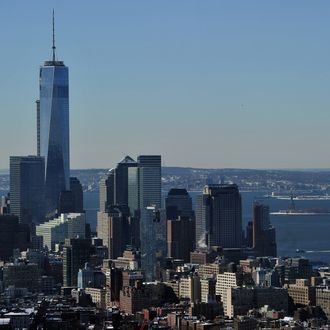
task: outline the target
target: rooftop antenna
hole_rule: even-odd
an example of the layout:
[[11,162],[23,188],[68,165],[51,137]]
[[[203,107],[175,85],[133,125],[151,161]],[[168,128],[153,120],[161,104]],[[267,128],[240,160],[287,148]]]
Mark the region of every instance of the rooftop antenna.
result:
[[53,53],[53,62],[55,62],[55,52],[56,48],[55,43],[55,23],[54,10],[53,8],[52,19],[52,25],[53,39],[53,43],[52,47]]

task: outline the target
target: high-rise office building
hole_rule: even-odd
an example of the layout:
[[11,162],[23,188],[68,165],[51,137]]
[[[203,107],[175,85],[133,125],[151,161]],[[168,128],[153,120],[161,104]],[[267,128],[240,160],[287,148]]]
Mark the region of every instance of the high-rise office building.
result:
[[[166,245],[166,218],[164,210],[158,210],[161,206],[161,155],[143,155],[138,157],[137,163],[127,155],[114,169],[110,170],[100,183],[100,212],[98,212],[98,224],[97,226],[98,236],[102,238],[109,249],[109,255],[113,258],[120,256],[126,243],[136,247],[140,246],[142,255],[144,255],[143,265],[150,274],[149,278],[155,278],[157,272],[155,269],[151,270],[153,262],[165,257]],[[112,210],[123,208],[127,207],[128,214],[123,216],[122,212],[115,214]],[[156,214],[162,214],[162,221],[156,221]]]
[[114,190],[114,205],[128,205],[128,170],[131,168],[136,168],[137,166],[137,162],[132,159],[131,157],[127,156],[125,158],[118,163],[116,169],[115,167]]
[[129,207],[131,215],[136,215],[140,209],[148,206],[155,205],[159,208],[161,205],[161,156],[157,155],[145,155],[139,156],[136,163],[131,157],[127,156],[120,162],[118,164],[116,168],[110,170],[100,181],[100,211],[105,212],[107,208],[113,205],[126,205]]
[[241,198],[237,185],[233,184],[216,184],[214,185],[206,185],[203,190],[203,195],[198,197],[196,205],[196,241],[197,247],[214,246],[220,246],[224,248],[241,248],[242,244],[242,221]]
[[155,279],[159,279],[160,269],[161,264],[164,259],[166,251],[166,219],[165,210],[158,209],[154,206],[150,206],[141,209],[140,220],[140,235],[141,267],[145,272],[145,277],[147,281],[154,281]]
[[83,268],[86,262],[89,262],[89,258],[91,253],[91,239],[74,238],[72,239],[66,239],[63,251],[63,285],[67,287],[73,286],[77,286],[77,278],[79,269]]
[[0,215],[0,259],[6,261],[10,259],[13,255],[13,250],[15,249],[26,250],[30,245],[30,230],[28,225],[19,223],[17,216],[11,215]]
[[61,191],[59,197],[57,212],[58,214],[67,213],[80,213],[84,212],[83,207],[83,193],[82,186],[80,182],[77,178],[71,176],[70,181],[70,190],[66,191]]
[[128,205],[130,209],[131,215],[136,215],[138,212],[140,204],[139,199],[139,168],[137,167],[129,167],[128,170]]
[[181,259],[188,263],[190,262],[190,252],[194,251],[195,245],[195,222],[193,219],[186,217],[179,217],[176,219],[167,219],[167,253],[168,257],[172,257],[174,259]]
[[114,204],[114,169],[110,169],[101,179],[99,185],[99,198],[100,204],[99,208],[100,212],[106,212],[109,207]]
[[80,213],[84,211],[83,202],[83,191],[82,186],[78,178],[74,177],[70,177],[70,189],[73,195],[73,199],[74,208],[73,212],[78,213]]
[[108,208],[107,212],[98,212],[97,217],[97,229],[98,237],[102,239],[105,246],[108,247],[108,254],[110,258],[115,259],[122,256],[127,244],[130,244],[130,227],[129,210],[127,206],[112,206]]
[[140,155],[137,160],[139,173],[139,189],[138,193],[139,197],[139,208],[141,209],[150,206],[154,206],[157,208],[161,207],[161,155]]
[[106,212],[107,208],[108,208],[114,205],[118,205],[129,206],[129,170],[137,168],[137,163],[131,157],[127,156],[117,164],[116,168],[110,170],[101,178],[99,186],[100,188],[100,212]]
[[40,155],[44,157],[45,161],[45,183],[46,211],[49,216],[56,212],[60,192],[70,190],[69,140],[69,94],[68,69],[63,62],[56,59],[55,51],[54,16],[53,18],[53,55],[51,60],[44,62],[40,69],[40,77],[39,120],[37,123],[40,148]]
[[271,225],[270,221],[269,210],[269,206],[264,204],[260,202],[254,202],[253,205],[253,249],[256,251],[257,255],[264,256],[276,256],[277,252],[276,239],[275,228]]
[[42,157],[34,156],[10,156],[10,199],[11,213],[18,216],[20,222],[23,223],[36,225],[42,223],[45,219],[44,196],[44,160]]
[[168,193],[167,198],[166,196],[165,203],[166,213],[167,219],[177,219],[179,216],[182,217],[192,218],[193,216],[192,204],[192,200],[189,194],[186,189],[181,189],[175,188],[177,189],[171,189]]

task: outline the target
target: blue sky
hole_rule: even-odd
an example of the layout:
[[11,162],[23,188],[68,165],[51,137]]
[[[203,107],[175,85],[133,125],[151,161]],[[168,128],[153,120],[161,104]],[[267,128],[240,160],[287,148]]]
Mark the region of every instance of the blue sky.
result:
[[273,168],[330,168],[330,99],[330,1],[278,0],[228,0],[98,1],[35,1],[1,0],[0,5],[0,73],[0,168],[8,168],[9,155],[23,155],[36,153],[35,101],[38,97],[38,67],[51,56],[51,14],[54,7],[56,16],[56,42],[58,59],[63,60],[70,70],[70,108],[71,168],[113,167],[126,153],[134,157],[139,154],[162,154],[165,166]]

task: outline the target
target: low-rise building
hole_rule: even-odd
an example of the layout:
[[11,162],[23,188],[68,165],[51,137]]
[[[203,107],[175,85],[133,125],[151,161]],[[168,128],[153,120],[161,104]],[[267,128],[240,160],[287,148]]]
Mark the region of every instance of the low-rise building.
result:
[[236,287],[240,285],[241,284],[239,278],[238,274],[233,272],[225,272],[225,273],[217,275],[216,290],[216,296],[220,296],[222,303],[223,301],[223,306],[225,315],[229,314],[228,313],[227,308],[228,308],[227,301],[227,296],[228,288]]
[[164,284],[172,289],[175,295],[179,298],[180,285],[180,281],[178,280],[174,280],[170,281],[164,282]]
[[254,330],[258,327],[257,326],[258,323],[256,319],[251,317],[245,316],[239,316],[234,319],[234,329],[237,330]]
[[34,309],[27,309],[17,312],[11,312],[4,314],[4,318],[9,318],[12,329],[29,329],[32,323],[35,316],[35,312]]
[[151,302],[150,299],[150,293],[148,289],[140,285],[139,285],[135,287],[124,287],[120,292],[120,310],[125,312],[126,313],[130,314],[134,314],[139,311],[141,311],[145,308],[149,307]]
[[232,318],[238,315],[245,315],[250,309],[264,307],[262,306],[267,305],[271,308],[277,311],[281,311],[288,312],[288,294],[286,288],[260,287],[232,287],[227,289],[226,299],[224,302],[224,308],[226,305],[225,315]]
[[304,305],[305,306],[309,305],[314,306],[316,302],[315,291],[315,287],[310,285],[310,281],[305,279],[296,279],[296,284],[292,284],[288,285],[288,292],[289,296],[293,299],[294,304]]
[[200,280],[201,288],[201,302],[207,303],[212,302],[214,302],[216,299],[215,288],[216,290],[216,279],[214,278],[206,278]]
[[327,318],[330,319],[330,289],[328,288],[317,287],[316,290],[316,305],[321,307]]
[[85,238],[85,226],[86,222],[85,217],[85,213],[63,213],[58,217],[36,226],[36,234],[43,237],[43,242],[44,246],[51,250],[55,250],[55,244],[60,243],[64,243],[66,239],[79,237],[80,238]]
[[100,288],[92,288],[90,287],[85,289],[86,294],[92,295],[91,296],[93,303],[95,303],[97,307],[102,309],[106,309],[107,305],[106,300],[106,289]]
[[179,290],[179,294],[180,298],[189,299],[191,302],[200,301],[201,295],[201,284],[199,276],[195,274],[191,275],[187,276],[189,277],[182,278],[180,279]]
[[212,277],[216,278],[217,275],[220,274],[223,266],[219,263],[215,262],[217,263],[210,263],[199,265],[198,271],[198,275],[199,275],[201,279],[204,278],[208,278]]
[[3,268],[3,275],[4,289],[10,286],[14,286],[18,288],[27,288],[32,291],[34,291],[38,288],[39,280],[39,270],[37,264],[31,264],[23,262],[17,262],[13,263],[7,263]]

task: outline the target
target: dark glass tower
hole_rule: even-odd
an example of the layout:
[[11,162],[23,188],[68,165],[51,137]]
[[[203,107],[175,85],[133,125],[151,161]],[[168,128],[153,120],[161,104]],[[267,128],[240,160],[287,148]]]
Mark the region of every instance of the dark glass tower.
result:
[[64,286],[77,286],[77,277],[79,269],[83,268],[86,262],[89,262],[89,259],[91,251],[91,239],[74,238],[72,239],[66,239],[63,251],[63,282]]
[[154,205],[157,209],[161,207],[161,155],[140,155],[137,160],[139,173],[138,172],[139,178],[138,192],[139,200],[139,208],[142,209],[142,208]]
[[124,159],[119,162],[115,170],[114,191],[114,204],[117,205],[128,205],[128,174],[129,168],[136,168],[138,163],[134,161],[131,157],[127,156]]
[[40,130],[37,135],[40,136],[40,155],[44,157],[45,161],[45,186],[46,208],[47,215],[51,216],[56,213],[59,196],[62,191],[70,190],[69,142],[69,94],[68,69],[62,61],[55,60],[54,18],[53,19],[53,57],[51,61],[46,61],[40,69],[40,86],[39,121],[37,125]]
[[262,256],[277,256],[276,236],[275,229],[270,222],[269,210],[269,206],[257,201],[253,203],[253,247],[257,255]]
[[172,188],[168,193],[168,194],[165,200],[165,203],[167,219],[170,219],[174,220],[178,218],[179,216],[182,217],[192,218],[193,216],[192,205],[192,200],[189,194],[186,189],[184,189]]
[[[134,170],[137,169],[137,162],[127,155],[125,158],[118,163],[116,169],[110,169],[104,176],[100,181],[99,189],[100,193],[100,212],[107,212],[107,209],[114,205],[131,206],[129,200],[129,176],[130,170]],[[132,214],[136,208],[137,210],[137,205],[132,209]]]
[[37,225],[45,221],[44,196],[44,160],[42,157],[34,156],[10,156],[10,197],[11,213],[15,215],[19,218],[19,222],[31,225],[32,224]]
[[211,185],[206,185],[203,190],[203,195],[198,197],[196,205],[196,243],[198,247],[213,246],[220,246],[224,248],[242,248],[242,216],[241,197],[237,185],[233,184],[213,184]]

